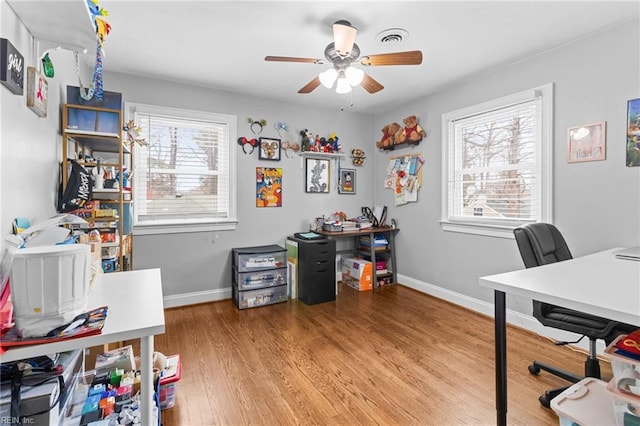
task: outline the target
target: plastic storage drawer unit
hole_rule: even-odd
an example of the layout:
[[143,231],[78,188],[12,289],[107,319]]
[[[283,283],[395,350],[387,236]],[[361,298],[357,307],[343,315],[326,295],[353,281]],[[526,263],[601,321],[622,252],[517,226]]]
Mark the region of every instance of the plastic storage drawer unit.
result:
[[288,297],[287,294],[287,285],[273,287],[260,289],[256,290],[240,291],[237,290],[236,286],[233,286],[233,298],[236,305],[239,309],[251,308],[268,305],[286,301]]
[[238,288],[240,290],[250,290],[287,284],[287,267],[275,269],[252,272],[236,272],[234,276],[234,283]]
[[240,248],[235,248],[232,250],[233,254],[233,265],[237,272],[244,272],[261,270],[286,267],[286,250],[278,245],[270,245],[268,246],[263,246]]

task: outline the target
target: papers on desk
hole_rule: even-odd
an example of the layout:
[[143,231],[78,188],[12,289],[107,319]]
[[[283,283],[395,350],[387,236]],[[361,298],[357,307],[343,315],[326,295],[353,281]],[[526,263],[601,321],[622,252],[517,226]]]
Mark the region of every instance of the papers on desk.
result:
[[640,261],[640,246],[636,246],[638,247],[633,247],[627,248],[613,252],[616,258],[620,259],[629,260]]

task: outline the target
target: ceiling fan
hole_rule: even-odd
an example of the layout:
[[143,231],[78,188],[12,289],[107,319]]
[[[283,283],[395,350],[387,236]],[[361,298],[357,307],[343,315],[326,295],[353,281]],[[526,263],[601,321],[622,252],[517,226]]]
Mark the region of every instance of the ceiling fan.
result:
[[361,52],[359,47],[355,42],[357,30],[349,21],[339,20],[333,24],[333,33],[334,41],[326,46],[324,53],[326,60],[322,59],[275,56],[266,56],[264,61],[283,62],[294,62],[320,64],[331,63],[333,67],[321,73],[297,92],[303,94],[311,92],[321,84],[327,88],[332,88],[335,82],[337,94],[351,93],[352,87],[360,85],[371,94],[379,92],[385,87],[362,70],[351,65],[357,62],[365,66],[402,65],[418,65],[422,63],[422,52],[418,50],[401,52],[360,56]]

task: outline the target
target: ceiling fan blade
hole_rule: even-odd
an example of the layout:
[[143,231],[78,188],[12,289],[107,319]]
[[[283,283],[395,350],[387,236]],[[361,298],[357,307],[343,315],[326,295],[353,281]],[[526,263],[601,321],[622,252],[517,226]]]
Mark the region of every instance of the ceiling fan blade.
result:
[[309,93],[311,92],[318,87],[321,83],[319,77],[316,77],[308,83],[298,91],[298,93],[303,94]]
[[361,85],[365,90],[371,94],[372,94],[376,93],[384,88],[384,86],[370,76],[366,73],[365,72],[363,79],[361,83]]
[[283,62],[289,62],[308,63],[321,64],[325,62],[321,59],[307,58],[292,57],[274,56],[266,56],[264,61]]
[[413,51],[399,52],[394,53],[380,54],[364,56],[360,62],[362,65],[369,66],[396,65],[418,65],[422,63],[422,52],[418,50]]

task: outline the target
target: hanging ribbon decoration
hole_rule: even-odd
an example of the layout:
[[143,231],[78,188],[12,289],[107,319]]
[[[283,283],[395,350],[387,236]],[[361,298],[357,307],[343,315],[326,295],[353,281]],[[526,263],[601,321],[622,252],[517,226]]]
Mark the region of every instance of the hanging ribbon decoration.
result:
[[102,60],[104,40],[111,30],[110,24],[99,17],[108,15],[108,12],[97,5],[97,0],[86,0],[94,20],[94,25],[96,29],[97,38],[96,55],[95,64],[91,82],[89,88],[84,87],[80,78],[78,55],[75,51],[75,59],[79,82],[80,92],[81,98],[88,101],[95,97],[98,102],[102,102],[104,97],[103,80],[103,67]]

